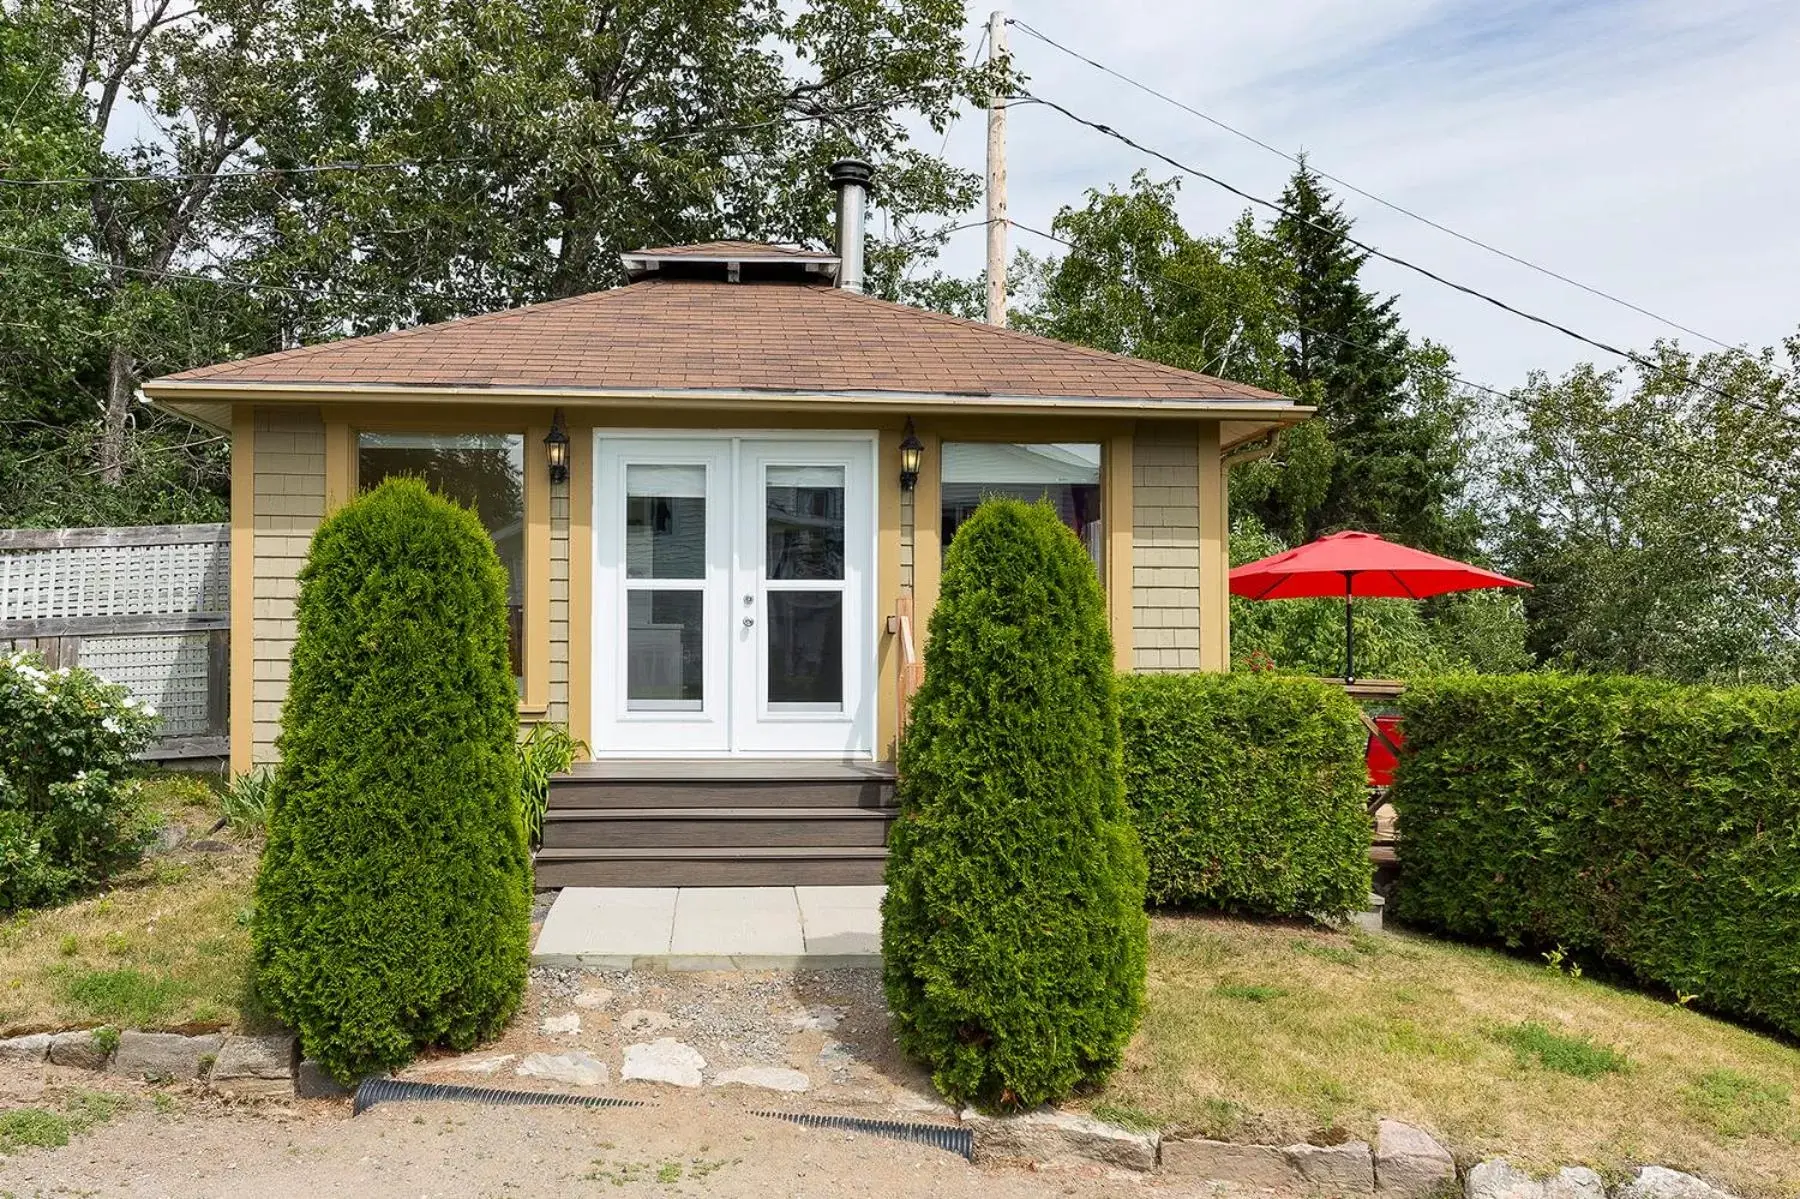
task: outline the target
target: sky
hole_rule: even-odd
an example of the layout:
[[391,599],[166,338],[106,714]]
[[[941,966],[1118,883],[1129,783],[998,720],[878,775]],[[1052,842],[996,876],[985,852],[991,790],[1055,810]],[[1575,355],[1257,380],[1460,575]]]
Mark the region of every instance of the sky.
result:
[[[1282,149],[1307,152],[1315,167],[1456,230],[1731,344],[1774,345],[1800,327],[1800,3],[1770,0],[1013,0],[1006,13],[1115,70]],[[1065,55],[1013,26],[1008,38],[1031,91],[1264,198],[1276,199],[1293,165]],[[1360,239],[1601,340],[1634,349],[1670,335],[1694,350],[1713,347],[1650,318],[1464,243],[1340,188]],[[1387,263],[1370,262],[1364,279],[1381,293],[1396,293],[1407,328],[1450,346],[1465,377],[1504,389],[1519,385],[1534,368],[1559,373],[1582,361],[1613,365],[1617,359]],[[1009,110],[1009,201],[1013,219],[1046,229],[1058,209],[1143,168],[1160,180],[1176,171],[1039,105]],[[1207,182],[1186,177],[1180,191],[1183,220],[1191,232],[1222,232],[1246,204]],[[984,169],[985,114],[969,114],[950,130],[945,154],[958,167]],[[939,265],[955,275],[979,274],[985,257],[982,229],[955,234]],[[974,50],[989,10],[974,2],[967,45]],[[1015,229],[1011,241],[1039,253],[1056,247]]]

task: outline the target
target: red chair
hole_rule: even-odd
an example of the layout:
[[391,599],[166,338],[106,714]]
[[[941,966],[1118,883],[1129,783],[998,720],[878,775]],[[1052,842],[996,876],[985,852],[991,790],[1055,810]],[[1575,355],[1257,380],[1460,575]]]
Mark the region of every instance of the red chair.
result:
[[1366,751],[1369,786],[1384,788],[1392,785],[1399,752],[1406,742],[1399,728],[1400,718],[1395,715],[1382,715],[1369,718],[1371,729]]

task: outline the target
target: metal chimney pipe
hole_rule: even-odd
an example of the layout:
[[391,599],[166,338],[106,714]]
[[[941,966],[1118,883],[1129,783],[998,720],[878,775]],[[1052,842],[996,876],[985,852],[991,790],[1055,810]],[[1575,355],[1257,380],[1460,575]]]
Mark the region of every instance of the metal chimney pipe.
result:
[[829,174],[830,184],[837,192],[837,248],[840,259],[839,286],[847,290],[860,293],[864,291],[864,251],[866,206],[871,189],[872,167],[867,161],[854,158],[842,158],[830,165]]

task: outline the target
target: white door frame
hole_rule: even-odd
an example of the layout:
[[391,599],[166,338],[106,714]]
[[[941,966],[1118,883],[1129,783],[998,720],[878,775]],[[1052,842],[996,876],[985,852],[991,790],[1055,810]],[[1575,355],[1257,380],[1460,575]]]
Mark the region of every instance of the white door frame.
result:
[[[594,591],[590,693],[595,757],[797,757],[873,759],[878,697],[877,573],[879,569],[878,433],[852,430],[683,430],[607,428],[595,430],[592,543]],[[841,711],[772,710],[766,702],[766,590],[763,584],[763,466],[771,458],[798,465],[840,461],[846,469],[844,703]],[[626,590],[648,584],[624,578],[624,463],[707,463],[707,568],[704,588],[696,582],[676,585],[705,593],[704,700],[699,711],[627,711],[625,703]],[[753,596],[747,614],[741,596]]]

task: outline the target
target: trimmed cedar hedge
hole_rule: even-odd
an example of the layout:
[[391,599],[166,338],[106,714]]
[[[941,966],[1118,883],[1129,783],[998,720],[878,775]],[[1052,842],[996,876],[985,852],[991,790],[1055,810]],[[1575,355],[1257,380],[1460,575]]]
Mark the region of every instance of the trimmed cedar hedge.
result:
[[1395,912],[1405,919],[1462,935],[1595,956],[1648,983],[1693,996],[1714,1010],[1748,1016],[1800,1035],[1800,691],[1695,687],[1635,679],[1523,676],[1452,678],[1414,684],[1402,698],[1407,744],[1394,794],[1399,819],[1402,874]]
[[1289,916],[1342,915],[1366,907],[1370,883],[1370,823],[1366,807],[1366,733],[1353,702],[1338,688],[1314,679],[1263,674],[1121,675],[1120,698],[1127,799],[1149,867],[1148,899],[1153,903]]
[[521,809],[516,687],[507,661],[506,574],[478,518],[413,480],[393,479],[343,507],[321,524],[300,577],[295,648],[252,928],[258,992],[273,1013],[299,1032],[303,1049],[341,1081],[404,1064],[424,1044],[466,1049],[502,1031],[522,999],[527,977],[532,876]]
[[886,992],[900,1046],[929,1067],[943,1094],[992,1108],[1034,1106],[1100,1081],[1116,1067],[1142,1012],[1147,948],[1143,860],[1126,813],[1122,789],[1113,655],[1100,585],[1084,548],[1048,505],[988,499],[958,531],[950,547],[925,653],[926,673],[901,750],[901,811],[890,841],[882,932]]

